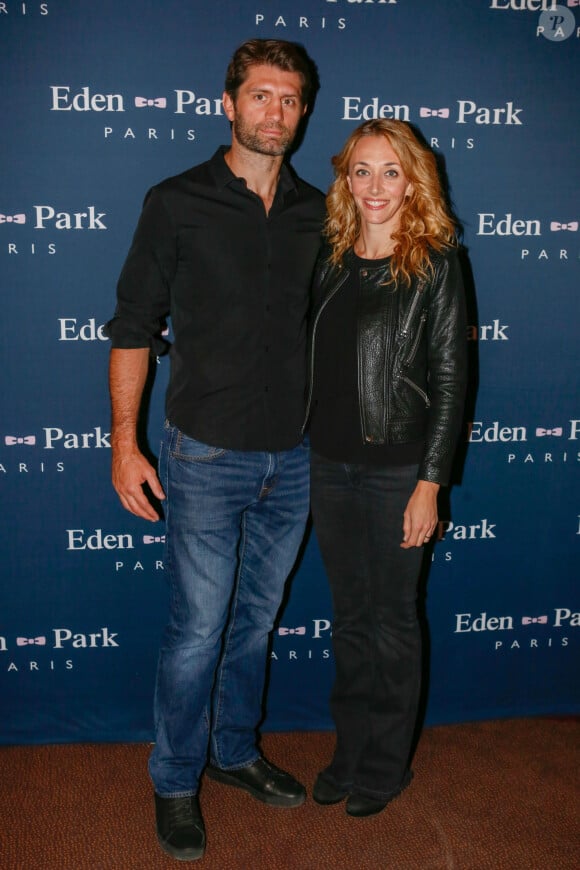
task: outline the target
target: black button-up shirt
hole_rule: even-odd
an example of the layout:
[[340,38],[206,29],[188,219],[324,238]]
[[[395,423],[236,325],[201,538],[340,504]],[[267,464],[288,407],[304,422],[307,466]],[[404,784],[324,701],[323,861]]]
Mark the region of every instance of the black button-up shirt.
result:
[[324,212],[324,196],[283,165],[274,201],[268,215],[260,198],[247,188],[244,179],[235,177],[224,160],[225,148],[219,149],[211,160],[150,189],[118,286],[118,305],[107,329],[115,348],[149,347],[158,354],[163,346],[162,333],[166,317],[170,315],[173,334],[170,380],[166,400],[166,417],[187,435],[211,445],[230,449],[278,451],[296,446],[303,421],[306,368],[306,338],[310,282],[319,245]]

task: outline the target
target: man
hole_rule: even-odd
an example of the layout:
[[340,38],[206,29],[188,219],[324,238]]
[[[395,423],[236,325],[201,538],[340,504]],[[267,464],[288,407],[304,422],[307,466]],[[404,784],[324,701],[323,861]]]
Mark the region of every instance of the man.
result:
[[[261,714],[268,640],[304,531],[309,499],[307,452],[301,435],[304,407],[306,324],[309,290],[324,214],[323,195],[295,176],[284,161],[306,111],[313,84],[312,65],[302,48],[284,41],[255,39],[239,47],[228,66],[223,104],[232,128],[231,146],[219,149],[210,160],[151,189],[119,281],[117,310],[108,327],[112,342],[110,377],[112,408],[113,483],[125,508],[146,520],[159,519],[143,487],[165,503],[166,533],[165,567],[170,589],[170,615],[160,652],[155,699],[156,741],[148,767],[154,784],[158,840],[164,850],[175,858],[192,861],[204,855],[205,832],[197,795],[201,772],[224,784],[240,788],[274,807],[295,807],[306,799],[303,785],[259,755],[255,733]],[[162,348],[160,336],[167,314],[172,322],[171,374],[166,399],[167,418],[159,461],[160,478],[136,445],[137,420],[150,357]]]

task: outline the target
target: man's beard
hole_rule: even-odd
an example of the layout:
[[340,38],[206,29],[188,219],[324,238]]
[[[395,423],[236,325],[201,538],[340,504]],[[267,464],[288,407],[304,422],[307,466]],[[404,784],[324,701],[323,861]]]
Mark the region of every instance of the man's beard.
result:
[[260,127],[252,127],[237,115],[233,122],[233,131],[238,142],[247,149],[256,153],[272,156],[281,156],[285,154],[290,147],[295,135],[282,125],[271,125],[276,129],[281,130],[281,137],[272,139],[260,135]]

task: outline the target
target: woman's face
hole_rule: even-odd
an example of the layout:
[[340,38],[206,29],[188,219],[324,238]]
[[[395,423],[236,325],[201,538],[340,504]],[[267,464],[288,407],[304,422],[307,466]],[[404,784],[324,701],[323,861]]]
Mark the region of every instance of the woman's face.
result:
[[369,225],[382,225],[390,234],[399,230],[401,211],[405,199],[412,192],[412,185],[405,175],[397,155],[387,139],[380,135],[362,137],[353,150],[347,174],[347,182],[363,222]]

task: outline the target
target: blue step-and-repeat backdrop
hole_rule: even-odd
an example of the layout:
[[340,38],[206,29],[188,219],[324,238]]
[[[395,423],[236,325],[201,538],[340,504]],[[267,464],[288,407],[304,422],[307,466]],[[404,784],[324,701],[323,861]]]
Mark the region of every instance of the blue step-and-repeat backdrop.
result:
[[[209,157],[230,135],[220,100],[227,61],[238,44],[250,37],[277,37],[302,42],[318,66],[321,86],[305,137],[292,162],[301,175],[324,191],[331,181],[330,159],[359,121],[372,117],[401,118],[417,126],[441,160],[466,249],[471,386],[455,484],[443,505],[427,590],[430,670],[428,724],[504,716],[579,712],[577,671],[580,636],[577,554],[580,541],[578,340],[580,236],[579,96],[580,5],[577,0],[357,0],[52,0],[0,1],[1,122],[0,267],[2,293],[0,465],[2,581],[0,595],[0,743],[151,739],[151,701],[157,648],[166,612],[162,523],[152,527],[123,511],[110,484],[109,412],[106,373],[109,345],[102,328],[114,309],[115,286],[147,188]],[[327,701],[333,673],[330,599],[316,541],[310,536],[273,638],[265,729],[315,729],[331,727]],[[160,360],[149,406],[149,442],[157,450],[168,364]]]

